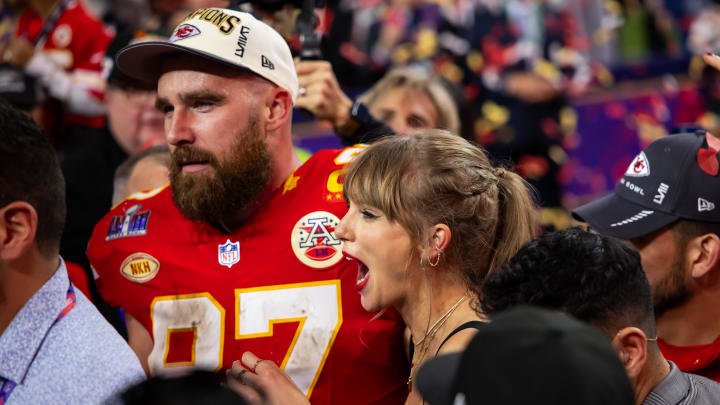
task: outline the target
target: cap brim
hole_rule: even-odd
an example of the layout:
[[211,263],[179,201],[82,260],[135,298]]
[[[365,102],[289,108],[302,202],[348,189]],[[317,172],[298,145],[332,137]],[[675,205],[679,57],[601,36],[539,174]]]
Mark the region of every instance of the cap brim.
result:
[[679,217],[661,212],[657,210],[631,202],[613,193],[575,209],[571,212],[575,219],[586,222],[593,228],[603,234],[626,240],[644,236],[676,221]]
[[432,405],[452,405],[454,401],[456,376],[458,372],[462,356],[462,352],[441,355],[426,362],[420,367],[415,378],[416,385],[424,401]]
[[163,72],[164,64],[163,62],[172,56],[186,54],[200,56],[212,61],[217,62],[242,71],[247,69],[211,54],[181,46],[168,42],[152,41],[133,44],[128,46],[119,51],[116,57],[116,63],[119,70],[126,75],[132,78],[146,82],[156,82]]

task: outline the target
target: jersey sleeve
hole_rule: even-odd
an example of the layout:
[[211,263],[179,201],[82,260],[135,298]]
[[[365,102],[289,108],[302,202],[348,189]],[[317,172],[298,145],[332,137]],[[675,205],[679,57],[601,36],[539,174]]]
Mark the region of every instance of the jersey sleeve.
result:
[[[167,186],[147,192],[135,194],[115,207],[96,224],[88,243],[87,256],[93,271],[97,287],[103,299],[113,306],[120,306],[137,318],[142,319],[148,317],[143,311],[139,311],[147,300],[153,299],[144,293],[138,295],[136,300],[128,300],[128,292],[133,292],[131,280],[138,280],[134,277],[132,262],[127,260],[135,253],[140,253],[148,249],[152,244],[152,238],[148,238],[149,226],[151,213],[154,213],[156,222],[163,217],[163,211],[156,209],[160,197]],[[136,271],[142,271],[145,266]]]

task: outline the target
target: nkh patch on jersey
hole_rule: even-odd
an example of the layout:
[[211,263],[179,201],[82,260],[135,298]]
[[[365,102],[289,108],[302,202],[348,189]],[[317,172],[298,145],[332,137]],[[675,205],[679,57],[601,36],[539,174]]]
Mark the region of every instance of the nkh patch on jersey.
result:
[[334,214],[324,211],[315,211],[304,216],[294,225],[291,237],[291,243],[293,251],[298,259],[304,264],[315,269],[326,269],[338,263],[342,258],[342,241],[335,237],[334,231],[340,221]]
[[132,254],[125,259],[121,265],[120,272],[125,278],[133,282],[140,283],[144,283],[153,279],[157,274],[161,265],[158,260],[149,254],[141,252],[137,252]]
[[239,242],[231,242],[228,238],[225,243],[221,245],[218,245],[218,263],[221,265],[226,266],[230,268],[235,264],[239,262],[240,258]]

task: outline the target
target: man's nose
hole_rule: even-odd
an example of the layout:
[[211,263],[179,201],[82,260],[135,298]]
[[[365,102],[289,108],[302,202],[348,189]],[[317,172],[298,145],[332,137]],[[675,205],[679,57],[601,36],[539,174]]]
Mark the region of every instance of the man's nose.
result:
[[188,112],[182,108],[178,108],[173,111],[170,116],[165,116],[165,129],[167,141],[171,145],[179,145],[193,143],[195,139],[190,123],[190,118]]

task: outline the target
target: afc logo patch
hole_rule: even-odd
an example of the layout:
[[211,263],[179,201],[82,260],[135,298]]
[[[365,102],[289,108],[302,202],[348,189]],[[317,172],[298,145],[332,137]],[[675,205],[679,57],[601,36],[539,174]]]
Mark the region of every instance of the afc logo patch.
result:
[[231,242],[228,238],[225,243],[221,245],[218,245],[218,263],[223,266],[230,268],[235,264],[239,262],[240,258],[240,246],[239,242]]
[[183,24],[178,26],[176,30],[173,34],[169,40],[169,42],[175,42],[195,36],[201,34],[201,32],[198,28],[193,25],[189,24]]
[[342,251],[342,241],[335,237],[333,233],[340,221],[336,216],[331,213],[324,211],[317,211],[308,214],[303,217],[297,222],[293,228],[291,236],[291,243],[293,251],[298,259],[304,264],[315,269],[326,269],[338,263],[343,258]]

